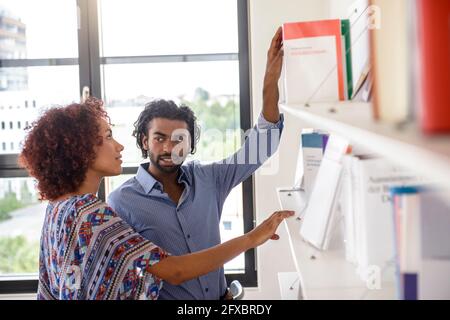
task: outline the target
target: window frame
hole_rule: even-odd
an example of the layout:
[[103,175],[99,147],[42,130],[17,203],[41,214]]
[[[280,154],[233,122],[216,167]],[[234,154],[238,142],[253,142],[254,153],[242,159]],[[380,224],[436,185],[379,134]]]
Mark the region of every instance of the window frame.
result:
[[[101,70],[101,65],[115,64],[202,61],[226,61],[230,60],[239,61],[240,117],[240,128],[245,132],[252,127],[250,88],[250,73],[248,23],[248,0],[236,0],[238,19],[238,53],[195,54],[144,56],[100,57],[98,0],[77,0],[79,20],[78,31],[78,58],[24,59],[0,60],[0,67],[56,66],[79,65],[80,95],[83,87],[88,86],[92,96],[102,97]],[[38,283],[37,276],[18,275],[0,277],[0,294],[36,293]],[[254,228],[255,224],[254,201],[254,180],[252,175],[242,183],[244,234]],[[245,287],[257,287],[256,250],[252,249],[245,252],[245,273],[226,273],[228,284],[237,279]],[[26,171],[17,165],[18,154],[1,154],[0,159],[0,178],[12,178],[29,177]],[[123,174],[133,174],[137,172],[138,166],[124,167]],[[99,198],[105,200],[105,179],[103,179],[98,194]]]

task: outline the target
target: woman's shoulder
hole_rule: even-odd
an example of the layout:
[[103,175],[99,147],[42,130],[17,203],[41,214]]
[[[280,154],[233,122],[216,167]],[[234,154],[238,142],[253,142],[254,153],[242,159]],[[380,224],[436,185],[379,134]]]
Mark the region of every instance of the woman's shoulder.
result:
[[78,197],[74,204],[75,213],[79,222],[88,221],[97,225],[102,224],[110,220],[118,217],[115,211],[106,203],[95,195],[93,194],[86,194]]
[[114,210],[94,194],[85,194],[73,196],[67,199],[49,204],[48,210],[52,211],[56,210],[58,215],[67,221],[72,222],[75,220],[90,220],[98,218],[101,220],[107,220],[105,219],[116,217],[117,215]]
[[78,214],[94,213],[98,213],[106,215],[111,215],[115,216],[116,215],[113,209],[102,200],[93,194],[85,194],[83,195],[77,196],[75,203],[74,201],[74,206]]

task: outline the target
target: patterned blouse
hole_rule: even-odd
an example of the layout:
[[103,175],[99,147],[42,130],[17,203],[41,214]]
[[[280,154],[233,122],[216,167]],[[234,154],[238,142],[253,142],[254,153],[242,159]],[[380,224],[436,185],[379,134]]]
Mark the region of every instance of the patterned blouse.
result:
[[45,220],[42,232],[39,266],[38,300],[57,299],[78,299],[157,299],[162,286],[162,280],[147,272],[147,268],[158,262],[167,256],[164,251],[141,236],[122,220],[116,214],[112,209],[91,193],[48,204]]

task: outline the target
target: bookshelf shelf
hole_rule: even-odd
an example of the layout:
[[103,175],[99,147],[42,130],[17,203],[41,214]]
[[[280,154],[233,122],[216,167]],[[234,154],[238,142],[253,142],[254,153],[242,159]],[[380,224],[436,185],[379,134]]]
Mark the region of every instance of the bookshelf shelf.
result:
[[[284,222],[287,232],[292,258],[298,274],[300,284],[299,291],[299,299],[315,300],[330,299],[341,299],[345,300],[350,299],[367,299],[374,300],[379,299],[388,300],[395,299],[396,294],[394,284],[387,282],[382,283],[380,288],[374,290],[370,290],[365,282],[362,281],[357,274],[355,266],[345,260],[345,250],[342,236],[338,232],[333,241],[333,245],[326,251],[319,251],[315,249],[302,240],[299,232],[302,222],[293,217],[285,220]],[[302,198],[301,191],[282,188],[278,188],[277,193],[281,209],[286,210],[294,210],[298,215],[302,210],[305,199],[298,200]]]
[[337,103],[316,103],[309,106],[280,104],[281,110],[302,120],[317,128],[338,134],[349,139],[352,144],[361,146],[392,161],[411,169],[431,179],[444,188],[450,191],[450,136],[427,136],[421,133],[415,124],[399,126],[375,121],[372,116],[372,107],[371,103],[349,102],[339,102]]

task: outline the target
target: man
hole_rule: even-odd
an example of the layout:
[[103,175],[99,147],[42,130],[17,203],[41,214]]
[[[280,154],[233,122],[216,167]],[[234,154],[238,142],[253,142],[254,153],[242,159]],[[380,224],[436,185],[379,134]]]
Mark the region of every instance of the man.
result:
[[[278,81],[281,73],[282,59],[282,44],[281,27],[271,41],[264,80],[263,109],[256,126],[252,129],[240,150],[225,160],[206,165],[195,162],[182,163],[188,152],[194,153],[198,137],[194,113],[187,107],[178,107],[171,101],[158,100],[148,104],[135,124],[135,136],[144,158],[149,158],[150,162],[139,167],[137,175],[111,193],[108,202],[118,213],[124,219],[145,237],[174,255],[180,255],[201,250],[220,243],[219,223],[224,202],[231,190],[250,176],[276,151],[283,126],[283,118],[278,109]],[[221,269],[178,286],[165,283],[160,294],[160,299],[201,299],[216,300],[224,297],[228,291],[223,268]]]

